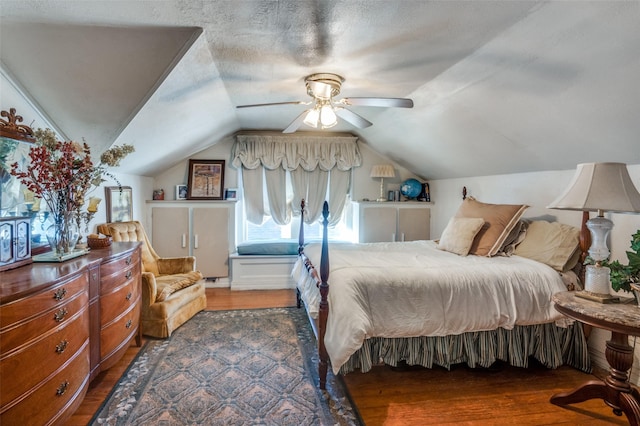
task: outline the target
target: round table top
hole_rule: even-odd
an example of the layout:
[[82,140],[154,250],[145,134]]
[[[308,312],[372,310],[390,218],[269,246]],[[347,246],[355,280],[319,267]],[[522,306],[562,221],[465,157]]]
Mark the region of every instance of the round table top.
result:
[[605,304],[576,296],[576,292],[562,292],[554,295],[553,300],[556,305],[556,310],[570,317],[593,326],[619,332],[623,332],[630,335],[640,336],[640,307],[635,303],[607,303]]

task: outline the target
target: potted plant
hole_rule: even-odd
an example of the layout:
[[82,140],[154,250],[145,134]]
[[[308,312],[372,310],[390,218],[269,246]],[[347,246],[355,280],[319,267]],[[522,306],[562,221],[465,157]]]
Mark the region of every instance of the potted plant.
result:
[[611,262],[605,261],[601,264],[610,268],[610,277],[612,288],[617,291],[622,290],[629,292],[633,292],[637,299],[638,294],[635,292],[640,290],[640,230],[637,230],[632,236],[630,247],[632,251],[626,251],[628,261],[627,265],[622,264],[617,260]]

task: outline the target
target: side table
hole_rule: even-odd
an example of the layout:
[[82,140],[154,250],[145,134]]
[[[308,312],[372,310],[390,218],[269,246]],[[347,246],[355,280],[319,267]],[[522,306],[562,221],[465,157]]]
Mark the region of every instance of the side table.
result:
[[567,405],[597,398],[603,399],[607,405],[613,408],[614,414],[619,415],[625,414],[631,425],[640,425],[640,394],[637,388],[630,386],[628,373],[633,363],[633,349],[628,342],[628,336],[640,336],[640,307],[634,304],[604,304],[577,297],[573,292],[562,292],[553,296],[556,311],[581,322],[599,328],[611,331],[611,340],[606,342],[605,355],[610,366],[609,375],[603,380],[590,380],[572,391],[556,394],[551,397],[550,402],[556,405]]

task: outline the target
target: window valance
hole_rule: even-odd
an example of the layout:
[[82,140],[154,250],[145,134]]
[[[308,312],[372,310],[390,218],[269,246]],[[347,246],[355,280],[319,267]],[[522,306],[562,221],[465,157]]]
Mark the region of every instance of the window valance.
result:
[[342,172],[361,165],[362,159],[357,142],[358,138],[354,136],[333,136],[303,135],[239,134],[234,145],[232,155],[232,163],[236,168],[255,169],[261,166],[267,169],[273,170],[280,167],[289,172],[300,167],[307,171],[312,171],[318,168],[325,171],[329,171],[335,167]]

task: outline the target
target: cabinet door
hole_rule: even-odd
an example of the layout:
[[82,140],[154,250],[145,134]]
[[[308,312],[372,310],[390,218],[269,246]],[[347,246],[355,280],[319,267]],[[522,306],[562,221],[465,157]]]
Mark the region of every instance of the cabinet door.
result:
[[396,224],[397,220],[395,208],[379,207],[366,207],[361,210],[361,218],[359,228],[360,242],[364,243],[375,242],[390,242],[396,240]]
[[400,207],[398,210],[398,232],[397,241],[404,241],[427,240],[430,238],[430,208],[404,208]]
[[229,240],[228,242],[229,225],[229,209],[225,207],[223,208],[203,208],[193,208],[193,232],[192,239],[193,249],[192,253],[196,258],[196,266],[202,273],[205,277],[228,277]]
[[185,207],[181,207],[173,208],[152,208],[152,240],[151,245],[160,257],[181,257],[189,255],[189,209]]

